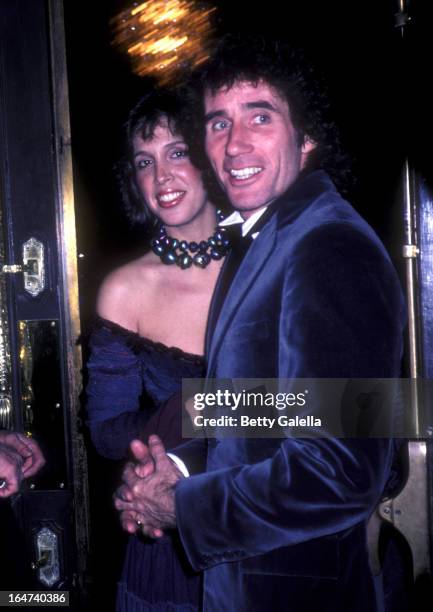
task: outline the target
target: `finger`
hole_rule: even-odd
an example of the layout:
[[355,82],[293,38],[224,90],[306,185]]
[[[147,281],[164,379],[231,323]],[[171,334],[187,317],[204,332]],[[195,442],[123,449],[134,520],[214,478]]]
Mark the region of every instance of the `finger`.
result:
[[19,489],[19,483],[15,480],[9,480],[7,481],[3,479],[0,480],[0,481],[2,485],[4,481],[5,482],[5,486],[4,487],[0,489],[0,498],[7,498],[17,493]]
[[134,496],[132,490],[126,485],[122,485],[115,491],[114,496],[115,501],[117,499],[128,502],[132,502],[134,498]]
[[132,454],[137,461],[144,464],[148,462],[154,462],[148,448],[149,447],[140,440],[136,439],[130,443],[130,449]]
[[125,522],[121,522],[121,525],[124,530],[131,534],[135,534],[140,528],[138,524],[134,521],[130,520],[126,520]]
[[155,469],[159,471],[161,474],[164,473],[166,478],[173,484],[184,476],[175,464],[166,453],[164,445],[158,436],[151,436],[149,439],[149,448],[155,462]]
[[22,474],[23,458],[16,450],[14,447],[0,443],[0,473],[2,478],[7,481],[14,480],[20,482]]
[[164,532],[160,529],[147,524],[142,524],[141,526],[140,524],[140,529],[143,534],[144,535],[153,538],[159,538],[163,536]]
[[132,534],[137,532],[140,528],[141,523],[135,519],[135,513],[129,511],[125,511],[121,513],[120,518],[121,525],[124,530]]
[[132,462],[128,462],[125,467],[122,473],[122,480],[125,484],[131,488],[132,488],[137,479],[137,475],[136,475],[134,470],[135,466]]
[[41,449],[38,443],[32,438],[25,438],[26,440],[27,445],[31,450],[32,453],[35,458],[35,460],[39,461],[43,464],[45,463],[45,459]]
[[31,438],[21,433],[14,432],[7,435],[5,439],[5,443],[16,452],[18,453],[23,461],[22,470],[23,475],[27,478],[34,475],[45,463],[45,460],[37,442]]
[[23,470],[23,474],[25,478],[28,478],[35,475],[45,464],[45,459],[37,443],[34,448],[33,453],[29,462],[27,458],[24,463]]
[[0,478],[0,498],[6,498],[18,492],[20,485],[20,473],[13,464],[11,464],[5,467],[4,465]]
[[155,464],[153,460],[152,461],[147,463],[143,465],[143,464],[139,463],[134,466],[134,472],[137,477],[141,479],[146,478],[152,475],[155,471]]
[[136,508],[135,507],[133,503],[134,502],[126,501],[117,497],[115,497],[114,500],[114,507],[121,512],[123,511],[121,510],[133,510]]
[[33,458],[34,457],[30,456],[24,460],[22,467],[22,471],[23,477],[27,478],[27,477],[32,474],[28,474],[31,469],[32,469],[33,465]]
[[9,433],[6,437],[4,443],[11,448],[20,455],[24,459],[32,456],[32,449],[29,443],[27,438],[22,434],[18,433]]
[[168,457],[164,445],[159,437],[155,435],[151,435],[149,439],[149,449],[152,456],[156,464],[156,468],[161,467],[164,465],[171,465],[171,461]]
[[154,472],[155,468],[155,464],[153,459],[147,446],[140,440],[133,440],[130,445],[131,452],[134,457],[138,462],[134,467],[134,471],[137,477],[141,478],[145,478],[149,476]]
[[139,516],[137,512],[132,510],[124,510],[120,512],[119,517],[122,523],[122,521],[124,521],[129,520],[134,521],[139,524],[141,524],[142,520],[139,520]]
[[117,497],[114,501],[114,505],[116,509],[117,510],[121,512],[121,511],[125,511],[142,512],[143,510],[143,504],[141,504],[135,500],[131,502],[132,501],[126,501],[122,499],[117,499]]
[[132,511],[123,511],[120,517],[122,528],[129,533],[136,533],[139,529],[145,536],[154,537],[161,537],[164,533],[159,529],[154,527],[147,521],[143,515],[138,512]]
[[21,445],[25,447],[32,453],[38,448],[39,448],[37,443],[36,442],[31,436],[31,434],[16,433],[15,435],[21,444]]
[[125,510],[120,513],[120,523],[124,529],[130,533],[134,533],[140,528],[141,522],[138,517],[138,513],[131,510]]

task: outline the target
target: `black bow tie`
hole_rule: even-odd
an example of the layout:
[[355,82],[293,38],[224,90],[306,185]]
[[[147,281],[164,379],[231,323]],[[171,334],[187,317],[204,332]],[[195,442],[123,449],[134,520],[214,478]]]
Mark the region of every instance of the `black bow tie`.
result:
[[232,224],[225,227],[225,232],[231,244],[238,242],[243,239],[242,232],[242,230],[243,222],[239,222]]
[[242,229],[244,222],[239,222],[226,226],[225,230],[231,242],[235,243],[241,241],[245,241],[249,244],[253,240],[252,235],[260,232],[273,214],[276,207],[274,203],[273,203],[267,207],[267,208],[248,231],[247,235],[242,236]]

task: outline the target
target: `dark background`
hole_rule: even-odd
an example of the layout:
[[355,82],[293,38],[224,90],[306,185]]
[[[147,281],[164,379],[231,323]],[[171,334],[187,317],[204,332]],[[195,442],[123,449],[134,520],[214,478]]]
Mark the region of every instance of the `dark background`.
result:
[[[431,71],[431,52],[429,39],[432,12],[431,3],[421,0],[412,0],[408,7],[412,17],[404,45],[399,30],[395,28],[394,14],[398,11],[398,0],[378,0],[368,3],[333,0],[267,1],[262,3],[221,0],[212,3],[218,7],[215,20],[216,35],[231,31],[271,33],[303,46],[325,75],[346,148],[354,159],[354,172],[357,182],[349,195],[352,202],[377,230],[396,259],[400,258],[402,240],[400,207],[398,201],[399,180],[404,155],[409,154],[414,165],[430,180],[432,173],[429,156],[432,131],[430,116],[431,103],[428,82]],[[70,97],[79,249],[86,256],[81,260],[82,310],[85,319],[93,311],[95,290],[105,273],[133,254],[143,237],[140,231],[130,232],[120,208],[112,168],[120,153],[120,129],[130,107],[152,85],[150,81],[133,75],[126,60],[111,46],[110,17],[131,4],[133,0],[106,0],[99,2],[64,0],[70,87]]]
[[[402,268],[403,218],[400,196],[400,182],[403,160],[408,154],[413,165],[429,183],[433,182],[430,154],[432,133],[430,88],[431,56],[430,42],[432,3],[425,0],[412,0],[409,6],[412,21],[407,29],[404,44],[399,30],[395,28],[394,14],[398,11],[398,0],[375,0],[371,2],[307,0],[268,0],[261,3],[221,0],[212,4],[218,7],[215,23],[217,37],[227,31],[270,33],[303,46],[325,75],[344,142],[354,161],[353,165],[356,182],[349,195],[350,200],[375,228],[386,244],[398,268]],[[113,165],[120,155],[120,133],[129,109],[152,85],[151,81],[133,75],[126,60],[111,46],[110,17],[132,3],[121,0],[106,0],[99,2],[64,0],[70,99],[78,242],[79,251],[86,256],[79,260],[81,310],[85,332],[92,318],[97,287],[106,273],[144,248],[143,230],[131,231],[122,213],[113,175]],[[89,572],[95,601],[109,609],[121,563],[124,540],[117,527],[117,517],[108,510],[111,506],[111,493],[119,476],[119,466],[90,455],[90,484],[93,507],[92,522],[93,546]]]

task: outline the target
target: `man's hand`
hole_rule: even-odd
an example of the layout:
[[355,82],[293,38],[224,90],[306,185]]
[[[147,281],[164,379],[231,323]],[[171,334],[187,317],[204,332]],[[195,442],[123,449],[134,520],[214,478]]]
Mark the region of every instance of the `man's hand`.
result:
[[22,476],[22,459],[19,453],[9,446],[0,443],[0,498],[6,498],[18,492]]
[[162,537],[164,529],[175,527],[176,523],[174,493],[175,485],[183,476],[167,455],[160,439],[156,436],[150,436],[148,447],[138,440],[131,442],[131,449],[134,457],[138,460],[137,464],[128,463],[124,470],[122,478],[124,483],[115,493],[115,506],[121,513],[121,521],[123,528],[131,533],[140,528],[143,533],[152,537]]
[[19,454],[23,461],[22,468],[22,477],[27,478],[34,476],[43,466],[45,462],[41,449],[35,440],[24,435],[25,434],[7,431],[2,431],[0,434],[0,443],[8,447],[12,450]]
[[145,478],[149,476],[154,473],[155,469],[155,462],[153,457],[148,447],[142,441],[138,440],[133,440],[130,445],[130,449],[133,456],[137,462],[134,466],[134,471],[137,477],[141,478]]

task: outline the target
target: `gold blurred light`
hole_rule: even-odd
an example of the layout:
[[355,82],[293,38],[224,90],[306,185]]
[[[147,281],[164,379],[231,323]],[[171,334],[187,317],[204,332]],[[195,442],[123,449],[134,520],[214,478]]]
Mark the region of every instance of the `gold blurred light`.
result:
[[168,85],[180,80],[185,69],[190,69],[202,63],[208,56],[208,51],[212,34],[211,14],[215,11],[215,7],[205,8],[201,3],[188,0],[149,0],[143,3],[134,3],[132,7],[121,12],[111,20],[114,37],[112,42],[120,51],[128,54],[131,60],[133,72],[140,76],[153,76],[163,85]]

